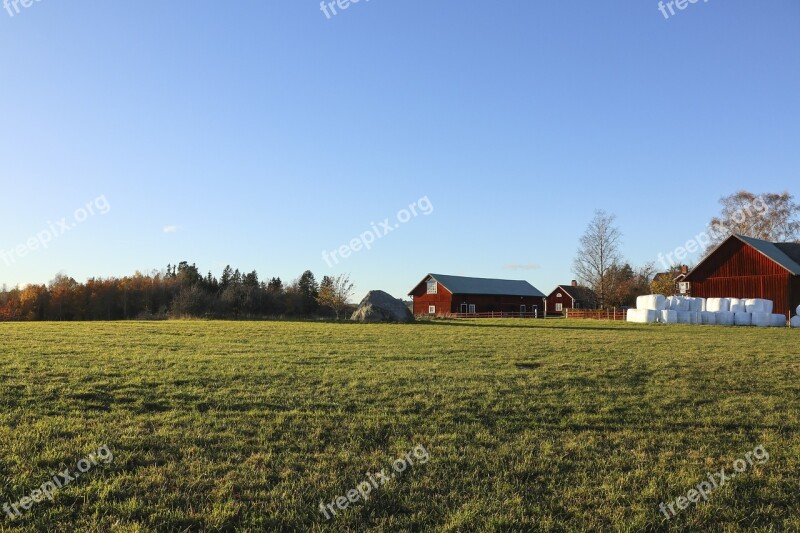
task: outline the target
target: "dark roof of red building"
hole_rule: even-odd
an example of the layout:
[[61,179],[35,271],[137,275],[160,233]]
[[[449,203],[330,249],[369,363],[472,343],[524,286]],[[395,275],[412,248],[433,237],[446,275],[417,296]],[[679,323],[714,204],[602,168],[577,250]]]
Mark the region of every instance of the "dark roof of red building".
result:
[[575,300],[583,302],[597,302],[597,297],[595,292],[588,288],[584,287],[568,285],[559,285],[558,287],[560,288]]
[[456,276],[436,274],[430,274],[424,278],[423,282],[433,278],[454,294],[498,295],[509,296],[544,297],[546,296],[528,282],[523,280],[510,280]]
[[[730,237],[723,242],[727,242],[733,239],[737,239],[751,247],[776,263],[794,275],[800,275],[800,244],[796,243],[775,243],[738,234]],[[707,255],[690,273],[691,275],[716,252],[723,245],[721,244]]]

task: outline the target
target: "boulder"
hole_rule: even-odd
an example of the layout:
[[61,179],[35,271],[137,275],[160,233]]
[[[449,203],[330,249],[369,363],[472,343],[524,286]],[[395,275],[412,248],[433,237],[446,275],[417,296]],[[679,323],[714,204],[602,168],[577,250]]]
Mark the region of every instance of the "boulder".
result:
[[364,298],[357,309],[351,317],[351,320],[363,322],[401,322],[406,323],[414,321],[414,317],[407,305],[400,300],[383,291],[377,290],[369,292]]

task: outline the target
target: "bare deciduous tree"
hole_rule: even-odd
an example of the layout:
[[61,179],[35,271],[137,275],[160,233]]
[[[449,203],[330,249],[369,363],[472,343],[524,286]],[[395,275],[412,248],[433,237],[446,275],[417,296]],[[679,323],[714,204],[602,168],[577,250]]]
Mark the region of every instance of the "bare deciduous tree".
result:
[[327,278],[325,283],[321,286],[317,300],[320,305],[330,307],[335,311],[338,320],[341,313],[347,306],[349,300],[353,293],[354,284],[350,282],[349,274],[341,274],[332,278]]
[[713,218],[710,223],[712,241],[709,247],[709,251],[734,234],[738,234],[774,242],[796,242],[800,236],[800,206],[794,202],[794,197],[789,193],[766,193],[757,195],[744,190],[720,199],[722,210],[720,215]]
[[610,291],[611,277],[610,273],[612,269],[618,266],[621,258],[619,248],[621,233],[614,224],[615,216],[607,213],[603,210],[597,210],[594,217],[580,241],[580,245],[573,266],[573,271],[583,285],[590,287],[597,295],[601,306],[606,306]]

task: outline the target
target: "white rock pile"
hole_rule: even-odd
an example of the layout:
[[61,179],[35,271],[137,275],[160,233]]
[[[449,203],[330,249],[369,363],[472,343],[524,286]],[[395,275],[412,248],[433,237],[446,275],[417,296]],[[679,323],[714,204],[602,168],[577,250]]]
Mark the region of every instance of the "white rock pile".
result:
[[[637,305],[635,309],[628,309],[627,322],[642,323],[685,324],[772,327],[786,327],[787,319],[786,315],[773,313],[774,301],[762,299],[714,298],[693,298],[678,296],[666,297],[662,295],[645,295],[637,298]],[[791,326],[800,328],[800,316],[796,316],[791,319]],[[800,305],[796,311],[800,315]]]

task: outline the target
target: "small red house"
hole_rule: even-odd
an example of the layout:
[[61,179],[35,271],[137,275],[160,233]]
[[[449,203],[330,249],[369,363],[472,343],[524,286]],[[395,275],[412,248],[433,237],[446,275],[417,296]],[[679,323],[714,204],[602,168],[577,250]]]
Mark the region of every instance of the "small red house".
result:
[[554,316],[563,315],[565,309],[596,309],[598,301],[595,293],[591,289],[578,286],[577,280],[573,280],[570,285],[559,285],[546,297],[546,312],[548,316]]
[[524,313],[544,319],[544,294],[526,281],[479,278],[433,274],[428,274],[409,294],[413,300],[413,311],[415,316],[427,315],[440,316],[459,313]]
[[691,294],[696,297],[710,298],[762,298],[774,301],[774,312],[792,316],[800,302],[800,243],[776,243],[734,234],[718,246],[687,275],[684,281],[689,283]]

